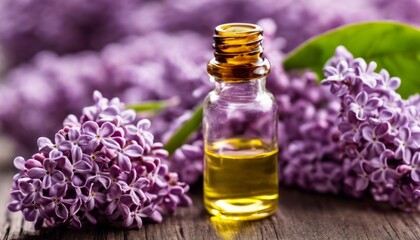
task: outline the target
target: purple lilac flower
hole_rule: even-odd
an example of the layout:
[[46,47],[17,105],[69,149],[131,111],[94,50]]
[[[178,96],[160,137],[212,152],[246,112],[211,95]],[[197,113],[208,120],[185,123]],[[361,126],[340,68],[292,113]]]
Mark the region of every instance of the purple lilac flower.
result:
[[418,152],[416,152],[412,157],[410,162],[407,164],[403,164],[397,167],[397,171],[400,173],[404,174],[409,173],[410,176],[412,180],[416,182],[420,182],[420,153]]
[[397,158],[402,159],[407,163],[409,162],[412,156],[411,152],[412,150],[410,149],[418,149],[419,147],[418,139],[416,139],[411,136],[411,129],[405,126],[400,128],[399,133],[394,141],[394,143],[397,147],[395,154]]
[[354,102],[350,103],[349,107],[350,111],[352,111],[355,113],[358,120],[364,120],[369,116],[376,115],[375,111],[382,103],[381,99],[376,98],[372,98],[368,99],[368,94],[364,91],[359,93],[356,97]]
[[[191,205],[191,200],[186,194],[189,188],[187,184],[179,181],[176,173],[168,171],[168,166],[162,161],[166,161],[167,153],[159,142],[153,142],[153,136],[149,131],[150,123],[147,119],[140,120],[138,125],[133,117],[126,117],[135,115],[132,110],[124,110],[124,105],[116,98],[109,100],[103,97],[99,92],[94,92],[95,105],[83,109],[84,114],[80,117],[79,123],[65,121],[64,126],[56,135],[56,140],[54,144],[46,138],[39,138],[39,152],[26,160],[21,157],[15,158],[14,164],[21,171],[15,176],[11,192],[12,200],[7,207],[12,212],[22,211],[25,220],[33,222],[36,229],[47,227],[67,226],[81,228],[83,223],[88,222],[92,224],[107,222],[120,225],[126,228],[141,228],[145,219],[160,222],[164,212],[173,213],[178,207]],[[60,148],[65,143],[73,143],[65,148]],[[111,111],[113,118],[109,118]],[[68,118],[74,119],[72,115]]]
[[335,81],[339,82],[342,81],[348,77],[353,73],[353,69],[351,69],[348,67],[348,63],[345,61],[340,61],[337,66],[336,68],[330,66],[326,66],[324,69],[324,75],[326,76],[326,80],[331,81]]
[[[413,96],[404,101],[396,91],[400,84],[400,78],[391,77],[385,69],[376,72],[376,62],[367,62],[359,58],[354,59],[344,47],[338,47],[333,58],[328,61],[326,68],[328,72],[341,71],[344,60],[354,74],[344,77],[339,83],[333,79],[328,79],[330,75],[326,74],[323,84],[330,87],[330,91],[340,99],[341,105],[341,113],[337,120],[341,135],[339,143],[341,151],[340,157],[344,164],[344,193],[353,196],[360,196],[364,193],[370,193],[376,201],[387,201],[392,206],[407,211],[417,210],[420,203],[419,197],[420,187],[417,167],[420,152],[417,114],[420,108],[418,102],[419,94]],[[346,91],[339,93],[335,90],[343,87],[340,85],[346,85]],[[360,166],[355,168],[346,166]]]
[[389,185],[393,186],[393,181],[394,179],[399,177],[395,169],[390,168],[388,164],[388,161],[394,157],[394,153],[390,150],[385,150],[380,153],[379,158],[373,158],[369,161],[367,161],[367,164],[372,170],[370,174],[370,180],[374,183],[380,182],[387,183],[392,183]]
[[63,154],[60,151],[50,150],[48,158],[44,159],[42,166],[29,168],[27,173],[28,177],[42,180],[42,186],[43,188],[47,188],[51,187],[52,183],[55,182],[64,182],[65,178],[63,173],[57,169],[57,165],[60,160],[64,158]]
[[383,140],[387,135],[389,131],[389,124],[386,122],[380,124],[375,126],[371,126],[367,125],[365,126],[361,129],[362,135],[365,141],[365,143],[364,150],[365,150],[373,155],[378,154],[380,154],[385,151],[386,147],[384,143],[383,144]]

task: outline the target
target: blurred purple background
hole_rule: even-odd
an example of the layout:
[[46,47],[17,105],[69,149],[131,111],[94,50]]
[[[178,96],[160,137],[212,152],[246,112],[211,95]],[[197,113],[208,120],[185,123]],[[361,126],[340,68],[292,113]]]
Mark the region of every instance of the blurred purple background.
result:
[[[199,103],[211,87],[205,70],[206,63],[212,56],[211,46],[213,29],[216,25],[227,22],[241,22],[260,23],[265,29],[265,44],[266,54],[274,67],[268,82],[269,89],[275,94],[280,105],[287,109],[286,105],[298,101],[288,96],[297,89],[305,89],[305,84],[313,85],[313,81],[301,81],[302,86],[298,86],[282,70],[281,60],[283,55],[310,37],[343,24],[371,20],[385,19],[398,20],[415,25],[420,23],[420,0],[361,0],[345,1],[323,0],[266,0],[256,1],[234,0],[167,0],[157,1],[135,0],[103,0],[97,1],[75,0],[60,1],[52,0],[0,0],[0,41],[1,55],[0,114],[1,144],[0,158],[6,159],[7,164],[11,163],[10,153],[27,154],[36,147],[36,139],[40,136],[50,137],[61,125],[63,119],[70,113],[79,114],[83,106],[90,105],[93,90],[98,89],[107,97],[119,97],[130,104],[146,100],[158,100],[179,98],[180,104],[162,112],[153,118],[153,130],[159,140],[164,141],[177,126],[186,119],[194,106]],[[199,135],[191,140],[190,148],[197,152]],[[200,166],[182,163],[197,168],[190,171],[200,171]],[[193,156],[200,159],[199,153]]]

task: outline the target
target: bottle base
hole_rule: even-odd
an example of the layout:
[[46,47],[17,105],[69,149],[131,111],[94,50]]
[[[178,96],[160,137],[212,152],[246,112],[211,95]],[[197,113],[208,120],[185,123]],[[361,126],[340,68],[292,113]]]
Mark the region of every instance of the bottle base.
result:
[[205,207],[208,212],[213,215],[222,219],[244,221],[261,219],[269,216],[275,213],[277,209],[277,201],[269,200],[271,201],[249,198],[245,199],[241,198],[242,199],[229,199],[207,200],[204,201]]

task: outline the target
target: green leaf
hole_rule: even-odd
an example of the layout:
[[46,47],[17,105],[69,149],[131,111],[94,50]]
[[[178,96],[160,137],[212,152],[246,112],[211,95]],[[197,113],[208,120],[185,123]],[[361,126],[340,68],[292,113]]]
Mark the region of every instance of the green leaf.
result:
[[286,70],[299,69],[310,69],[314,71],[323,79],[322,69],[327,60],[333,56],[336,47],[340,45],[344,46],[356,57],[361,57],[368,61],[375,61],[378,65],[378,70],[384,68],[388,70],[392,76],[401,77],[402,83],[398,91],[403,97],[407,97],[412,94],[420,92],[420,30],[414,27],[400,23],[387,21],[381,22],[371,22],[348,25],[338,28],[315,37],[302,44],[285,58],[284,65]]
[[202,122],[203,112],[203,107],[200,103],[200,105],[196,107],[193,114],[191,118],[175,132],[165,145],[166,146],[164,148],[168,151],[170,155],[178,148],[182,146],[188,139],[191,134],[197,131],[200,127]]
[[179,104],[179,98],[175,97],[167,100],[153,101],[146,101],[141,103],[135,104],[130,104],[126,105],[126,109],[132,109],[137,112],[158,112],[163,110],[169,107],[171,107],[175,106]]

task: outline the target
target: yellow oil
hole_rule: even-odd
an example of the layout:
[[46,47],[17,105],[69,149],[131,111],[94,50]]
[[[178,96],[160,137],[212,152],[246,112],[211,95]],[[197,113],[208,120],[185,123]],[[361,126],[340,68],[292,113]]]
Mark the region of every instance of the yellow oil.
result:
[[277,147],[269,146],[259,139],[249,139],[233,138],[213,143],[205,146],[204,196],[204,204],[207,211],[211,214],[225,219],[242,220],[252,220],[262,218],[271,215],[276,211],[278,203],[278,190],[277,157],[278,151]]

